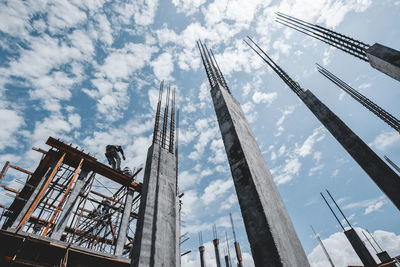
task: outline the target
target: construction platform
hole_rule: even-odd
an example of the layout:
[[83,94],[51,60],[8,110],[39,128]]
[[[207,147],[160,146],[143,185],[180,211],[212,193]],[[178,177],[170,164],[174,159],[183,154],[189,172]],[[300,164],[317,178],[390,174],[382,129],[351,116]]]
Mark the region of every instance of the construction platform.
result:
[[[14,199],[8,203],[2,203],[1,207],[2,211],[0,219],[2,226],[0,233],[0,266],[126,266],[130,265],[130,259],[142,189],[142,183],[137,181],[137,177],[143,168],[134,169],[129,173],[122,173],[113,169],[98,161],[95,157],[61,141],[50,136],[46,142],[51,148],[47,151],[37,148],[32,148],[43,155],[35,171],[31,172],[7,162],[0,173],[0,187]],[[24,185],[19,189],[12,188],[10,184],[1,184],[7,176],[9,169],[17,170],[18,174],[10,174],[12,182],[17,180]],[[15,177],[21,177],[21,172],[26,177],[25,181],[21,181]]]

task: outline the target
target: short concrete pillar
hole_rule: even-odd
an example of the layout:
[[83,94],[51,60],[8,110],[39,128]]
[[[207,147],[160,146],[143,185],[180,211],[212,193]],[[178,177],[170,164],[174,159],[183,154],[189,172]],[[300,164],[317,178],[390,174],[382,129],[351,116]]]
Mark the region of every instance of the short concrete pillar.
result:
[[123,212],[120,223],[120,229],[119,229],[116,243],[115,252],[114,254],[117,256],[122,256],[124,247],[127,237],[129,227],[131,210],[132,210],[133,200],[134,191],[128,188]]
[[204,256],[205,248],[204,246],[200,246],[199,249],[200,257],[200,261],[201,267],[205,267],[205,263]]
[[394,260],[395,259],[392,259],[388,253],[386,252],[388,251],[384,251],[380,252],[376,254],[379,259],[380,259],[381,263],[385,263],[387,264],[384,266],[391,267],[395,267],[397,266],[396,263],[388,264],[386,263]]
[[372,256],[356,232],[352,227],[351,229],[344,231],[345,234],[351,245],[362,262],[365,266],[366,267],[375,267],[378,265],[377,264]]
[[163,148],[159,144],[155,143],[148,150],[147,158],[143,182],[143,186],[135,237],[133,248],[133,253],[131,266],[136,267],[159,267],[179,266],[176,255],[181,253],[178,240],[180,234],[177,230],[177,217],[179,212],[176,188],[176,159],[174,154]]
[[88,171],[82,169],[76,181],[74,186],[69,195],[62,210],[60,217],[55,226],[50,237],[56,240],[60,240],[63,234],[73,210],[74,206],[78,199],[79,195],[82,190],[88,176]]
[[216,264],[217,267],[221,267],[220,257],[219,250],[219,239],[215,239],[213,240],[214,248],[215,252]]
[[226,267],[231,267],[229,262],[229,258],[228,255],[225,255],[225,263]]
[[314,95],[311,91],[308,90],[299,96],[305,104],[325,127],[342,146],[367,174],[400,211],[400,177],[365,143],[337,116]]
[[374,68],[399,81],[400,81],[400,51],[393,49],[377,43],[376,43],[365,51],[369,60],[370,65]]

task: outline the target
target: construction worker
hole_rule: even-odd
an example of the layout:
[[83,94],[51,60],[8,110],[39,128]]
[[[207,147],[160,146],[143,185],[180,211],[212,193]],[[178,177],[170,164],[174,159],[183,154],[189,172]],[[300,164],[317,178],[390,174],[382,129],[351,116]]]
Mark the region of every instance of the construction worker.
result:
[[118,156],[118,152],[120,152],[123,158],[123,160],[126,160],[124,153],[121,146],[113,145],[107,145],[106,147],[106,151],[105,155],[107,159],[109,164],[111,165],[114,170],[121,171],[120,165],[121,163],[121,159],[119,155]]

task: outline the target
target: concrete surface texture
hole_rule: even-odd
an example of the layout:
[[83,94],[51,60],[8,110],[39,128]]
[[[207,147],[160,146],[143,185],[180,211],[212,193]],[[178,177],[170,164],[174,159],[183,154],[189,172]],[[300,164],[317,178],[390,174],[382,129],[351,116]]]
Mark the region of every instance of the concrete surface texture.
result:
[[376,43],[368,49],[366,51],[367,56],[372,67],[399,81],[400,81],[400,51],[393,49],[377,43]]
[[365,266],[366,267],[373,267],[377,265],[374,259],[356,232],[353,228],[349,228],[351,229],[344,231],[345,234],[351,245],[359,257],[362,262]]
[[342,146],[353,158],[359,165],[370,177],[382,191],[393,203],[400,211],[400,184],[400,177],[377,155],[370,149],[368,145],[361,140],[349,127],[326,106],[314,95],[308,90],[299,96],[305,104],[325,127],[335,138]]
[[279,193],[257,143],[253,135],[239,103],[221,85],[217,84],[211,90],[213,102],[228,159],[243,218],[255,265],[259,267],[269,266],[302,267],[309,266],[307,258],[290,219]]
[[167,149],[163,149],[157,144],[153,144],[148,151],[143,183],[143,187],[141,201],[139,209],[139,217],[136,228],[132,261],[131,266],[137,267],[162,266],[168,267],[175,266],[179,267],[178,257],[175,255],[180,255],[180,250],[178,241],[179,237],[176,220],[178,215],[176,184],[176,162],[175,155],[169,153]]

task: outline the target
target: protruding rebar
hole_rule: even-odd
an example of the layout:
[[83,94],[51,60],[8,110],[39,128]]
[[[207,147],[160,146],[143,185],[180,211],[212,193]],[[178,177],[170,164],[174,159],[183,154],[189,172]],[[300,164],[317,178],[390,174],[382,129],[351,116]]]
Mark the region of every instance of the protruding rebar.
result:
[[364,106],[398,132],[400,133],[400,121],[392,115],[380,107],[363,95],[347,84],[342,80],[336,76],[320,65],[316,64],[319,72],[342,89],[347,93],[354,99]]
[[254,42],[249,36],[246,37],[260,50],[262,54],[259,52],[251,45],[245,40],[243,40],[247,45],[263,59],[263,61],[267,63],[278,75],[296,94],[300,96],[304,91],[297,82],[296,82],[278,65]]
[[230,90],[222,73],[218,64],[218,63],[215,58],[214,54],[212,50],[210,50],[212,57],[217,67],[217,69],[219,73],[220,79],[221,77],[222,84],[229,93],[230,93]]
[[400,173],[400,167],[395,164],[392,160],[385,155],[384,156],[385,160],[399,173]]
[[375,243],[381,251],[382,253],[383,250],[377,242],[374,237],[369,231],[367,228],[366,230]]
[[225,232],[226,242],[227,250],[227,254],[229,266],[232,267],[231,257],[230,255],[230,251],[228,239],[228,235],[226,231]]
[[344,232],[345,230],[345,229],[335,213],[332,208],[329,204],[325,197],[322,193],[321,191],[320,194],[330,210],[331,210],[332,213],[343,230]]
[[164,110],[164,114],[163,127],[161,139],[161,146],[162,148],[166,148],[166,136],[168,127],[168,113],[169,109],[170,91],[170,84],[167,88],[166,103]]
[[327,189],[326,190],[326,191],[332,200],[339,211],[345,220],[351,228],[352,228],[352,227],[346,216],[344,214],[338,205],[335,200]]
[[337,48],[367,62],[369,61],[365,51],[371,46],[369,45],[344,35],[325,28],[318,25],[315,25],[282,13],[278,12],[276,21],[286,26],[319,40]]
[[208,56],[208,52],[200,40],[200,46],[201,44],[203,54],[207,64],[208,65],[211,77],[215,86],[217,83],[217,79],[216,74],[210,60]]
[[364,236],[370,244],[372,248],[373,248],[377,255],[378,253],[378,252],[371,242],[363,230],[362,232]]
[[159,96],[157,106],[155,122],[153,137],[153,144],[157,142],[159,133],[159,126],[160,114],[161,108],[162,94],[164,81],[161,81],[160,85]]
[[176,168],[176,191],[177,195],[179,191],[178,182],[178,166],[179,160],[178,156],[179,148],[178,150],[179,142],[179,108],[177,112],[176,125],[176,141],[175,150]]
[[197,40],[197,45],[200,52],[203,64],[204,67],[211,87],[212,88],[218,84],[224,88],[230,93],[230,90],[222,73],[218,64],[212,51],[207,48],[205,44],[204,46],[200,40],[198,42]]
[[174,88],[172,96],[171,111],[170,125],[169,148],[169,152],[172,153],[173,153],[174,144],[174,140],[175,122],[175,97],[176,89]]
[[332,267],[336,267],[335,266],[328,252],[319,235],[317,234],[311,224],[310,226],[315,236],[318,240],[326,256]]

